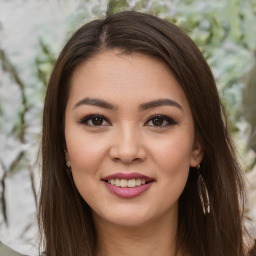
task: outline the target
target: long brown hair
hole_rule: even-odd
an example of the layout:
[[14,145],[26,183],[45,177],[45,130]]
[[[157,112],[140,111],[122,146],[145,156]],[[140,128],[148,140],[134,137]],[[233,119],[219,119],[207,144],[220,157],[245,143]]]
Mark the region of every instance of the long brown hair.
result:
[[97,235],[89,207],[80,195],[66,169],[64,151],[65,147],[64,124],[64,115],[69,92],[69,82],[74,71],[81,63],[106,50],[119,49],[126,54],[137,52],[160,59],[166,63],[185,92],[193,115],[196,132],[204,147],[204,156],[201,166],[201,171],[209,192],[211,208],[211,214],[204,215],[201,206],[196,184],[197,176],[196,171],[191,168],[186,186],[179,200],[179,211],[177,241],[177,247],[183,251],[184,255],[197,256],[214,256],[218,255],[239,256],[245,255],[243,245],[242,213],[244,198],[244,191],[242,174],[236,159],[234,149],[227,128],[224,114],[213,76],[208,65],[199,50],[189,37],[179,28],[171,23],[151,15],[131,11],[113,14],[103,19],[94,20],[83,26],[72,36],[63,49],[58,58],[51,76],[46,94],[43,117],[42,158],[42,178],[39,214],[39,223],[41,227],[41,232],[45,238],[45,246],[47,256],[95,255],[97,248]]

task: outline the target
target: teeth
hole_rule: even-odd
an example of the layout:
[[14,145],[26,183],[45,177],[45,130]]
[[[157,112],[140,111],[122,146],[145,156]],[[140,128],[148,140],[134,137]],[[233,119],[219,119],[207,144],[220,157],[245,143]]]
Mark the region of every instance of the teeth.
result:
[[121,187],[127,187],[128,181],[123,179],[121,179],[120,184]]
[[135,179],[131,179],[133,180],[128,180],[128,187],[133,188],[131,187],[135,187],[136,183],[135,184]]
[[137,186],[140,186],[145,184],[146,183],[145,179],[132,179],[128,180],[122,179],[110,179],[112,180],[108,180],[108,184],[109,183],[115,186],[126,188],[126,187],[133,188]]
[[140,186],[141,184],[141,179],[137,179],[135,180],[136,186]]
[[117,179],[115,180],[115,184],[112,185],[119,186],[120,186],[120,181],[121,180]]

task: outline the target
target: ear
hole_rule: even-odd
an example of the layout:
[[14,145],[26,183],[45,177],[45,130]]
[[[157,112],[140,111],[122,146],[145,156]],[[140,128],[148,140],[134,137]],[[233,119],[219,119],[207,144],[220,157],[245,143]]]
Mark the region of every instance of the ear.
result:
[[199,141],[201,140],[196,139],[194,143],[191,155],[190,164],[191,167],[195,167],[199,164],[200,164],[203,158],[204,152],[204,150],[201,142]]
[[65,155],[66,164],[69,168],[71,165],[69,154],[67,150],[64,150],[65,154]]

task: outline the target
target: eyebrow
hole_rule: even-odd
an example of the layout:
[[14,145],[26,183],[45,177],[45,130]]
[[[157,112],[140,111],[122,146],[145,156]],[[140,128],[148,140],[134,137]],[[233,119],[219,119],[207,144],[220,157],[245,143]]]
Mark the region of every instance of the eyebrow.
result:
[[87,98],[85,98],[76,103],[73,109],[74,109],[82,105],[91,105],[100,107],[112,110],[116,110],[117,108],[118,107],[114,105],[103,100],[99,99]]
[[[183,111],[183,109],[181,105],[175,101],[170,99],[157,99],[159,100],[154,100],[149,102],[143,103],[139,106],[139,110],[142,111],[161,106],[173,106]],[[75,104],[73,108],[74,109],[82,105],[91,105],[101,107],[107,109],[113,110],[117,110],[118,108],[117,106],[105,101],[105,100],[98,99],[92,98],[84,98]]]
[[152,101],[145,103],[144,103],[139,106],[139,110],[144,111],[144,110],[148,110],[148,109],[157,107],[162,106],[167,106],[165,105],[177,107],[178,109],[183,110],[182,106],[180,104],[173,100],[169,99],[159,99],[157,100]]

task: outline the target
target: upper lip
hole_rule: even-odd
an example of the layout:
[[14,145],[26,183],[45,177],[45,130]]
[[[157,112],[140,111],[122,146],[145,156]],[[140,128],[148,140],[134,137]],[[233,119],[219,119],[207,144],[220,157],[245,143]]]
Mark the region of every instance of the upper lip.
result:
[[136,172],[132,173],[116,173],[103,177],[102,180],[120,179],[124,179],[128,180],[135,179],[145,179],[146,182],[149,182],[154,180],[154,179],[145,175],[139,173],[135,173]]

